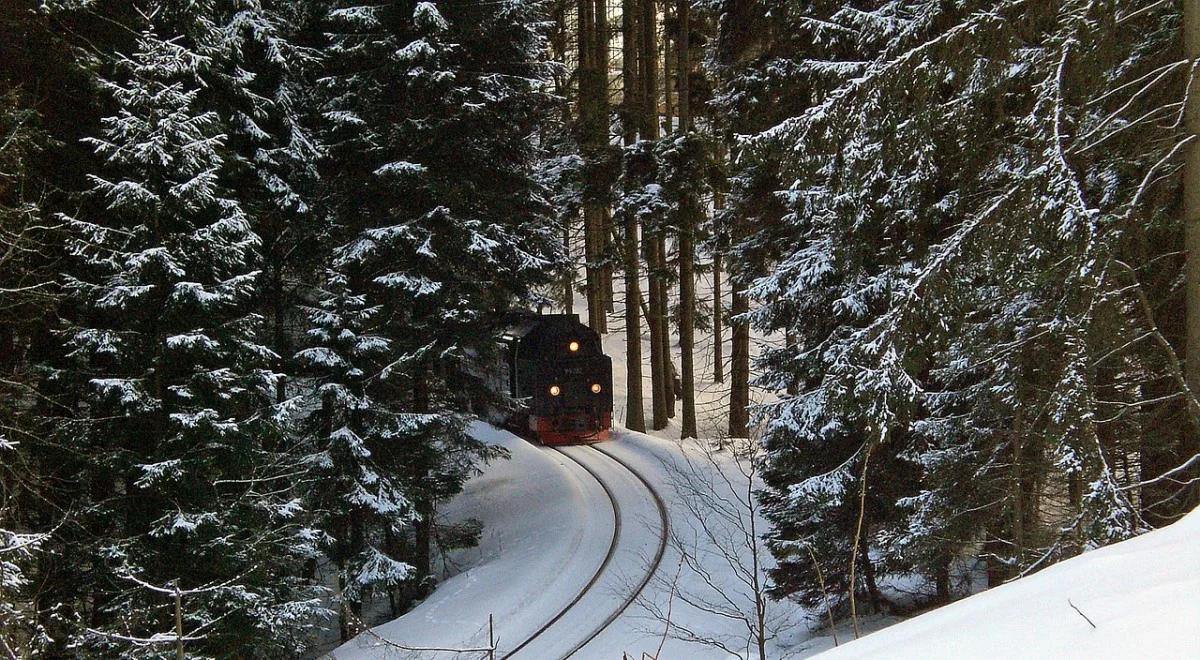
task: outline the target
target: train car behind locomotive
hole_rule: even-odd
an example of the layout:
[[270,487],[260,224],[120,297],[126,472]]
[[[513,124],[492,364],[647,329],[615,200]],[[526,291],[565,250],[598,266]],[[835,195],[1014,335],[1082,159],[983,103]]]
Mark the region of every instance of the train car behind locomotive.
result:
[[581,322],[575,314],[533,314],[522,317],[507,328],[501,338],[505,352],[500,383],[521,406],[511,423],[536,435],[542,443],[549,445],[602,441],[609,437],[613,407],[611,359],[603,353],[599,335]]

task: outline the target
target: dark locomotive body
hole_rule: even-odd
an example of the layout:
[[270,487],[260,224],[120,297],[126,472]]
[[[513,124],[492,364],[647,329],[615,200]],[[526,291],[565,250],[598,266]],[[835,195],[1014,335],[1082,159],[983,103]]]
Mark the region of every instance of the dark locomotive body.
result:
[[522,405],[509,423],[535,435],[542,442],[549,445],[599,441],[609,438],[613,408],[611,359],[603,353],[600,336],[580,322],[576,314],[527,315],[514,322],[501,337],[504,349],[503,366],[496,382]]

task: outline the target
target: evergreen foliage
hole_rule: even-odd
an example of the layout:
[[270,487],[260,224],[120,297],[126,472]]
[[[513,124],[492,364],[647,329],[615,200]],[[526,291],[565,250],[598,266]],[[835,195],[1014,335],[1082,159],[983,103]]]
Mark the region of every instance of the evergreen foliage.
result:
[[538,31],[536,3],[392,3],[366,6],[346,2],[329,12],[331,45],[324,85],[332,168],[325,177],[339,246],[333,251],[320,308],[313,313],[313,345],[299,355],[318,372],[322,404],[316,442],[339,493],[328,508],[333,519],[353,519],[330,526],[325,532],[340,545],[334,561],[359,557],[344,568],[345,594],[355,609],[358,590],[377,582],[391,585],[410,577],[409,597],[428,590],[435,502],[454,494],[482,462],[500,454],[466,433],[467,412],[490,395],[474,364],[491,355],[493,332],[514,304],[535,302],[535,292],[562,264],[543,191],[533,175],[540,156],[530,140],[546,107],[538,58],[546,44]]
[[[58,420],[59,443],[88,456],[81,468],[91,502],[72,524],[85,532],[71,552],[86,554],[89,570],[77,578],[90,603],[66,644],[82,653],[175,654],[168,644],[182,615],[184,637],[197,652],[290,655],[323,613],[319,589],[294,569],[316,556],[292,474],[300,463],[286,429],[289,407],[275,402],[277,356],[263,344],[263,319],[257,312],[261,240],[235,186],[237,157],[230,146],[233,125],[247,131],[248,114],[233,111],[223,94],[254,80],[243,58],[245,29],[268,29],[250,6],[163,2],[140,9],[144,23],[129,55],[119,56],[101,85],[119,111],[103,120],[103,132],[88,141],[104,161],[89,178],[103,211],[62,216],[70,235],[64,290],[71,321],[62,331],[68,361],[52,375],[52,382],[80,402],[74,413]],[[265,116],[271,110],[256,102],[252,111]],[[173,608],[170,595],[185,594]]]
[[[960,557],[982,556],[993,580],[1037,569],[1058,558],[1138,533],[1153,519],[1187,510],[1193,488],[1172,488],[1164,499],[1148,497],[1152,478],[1187,461],[1194,427],[1172,375],[1183,352],[1170,305],[1181,292],[1149,283],[1178,281],[1179,220],[1174,210],[1182,81],[1176,41],[1180,16],[1167,5],[1073,2],[1051,6],[1015,2],[891,2],[852,8],[833,3],[805,3],[758,15],[788,37],[759,48],[753,64],[737,72],[720,99],[730,114],[752,126],[774,105],[792,108],[792,116],[744,141],[733,195],[748,219],[737,247],[760,308],[752,318],[761,331],[792,333],[797,344],[765,350],[761,385],[781,389],[796,383],[799,393],[758,409],[769,451],[765,500],[776,529],[770,541],[781,563],[775,575],[778,594],[798,593],[812,604],[821,600],[805,546],[815,550],[829,580],[846,590],[856,555],[859,581],[878,606],[877,573],[925,573],[941,599],[962,593]],[[1164,444],[1163,417],[1184,429]],[[729,33],[725,43],[735,51],[746,35]]]

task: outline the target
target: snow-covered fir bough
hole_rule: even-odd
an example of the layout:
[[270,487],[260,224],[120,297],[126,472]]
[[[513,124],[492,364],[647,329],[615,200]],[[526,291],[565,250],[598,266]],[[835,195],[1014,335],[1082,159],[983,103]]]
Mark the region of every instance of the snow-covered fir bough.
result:
[[[992,584],[1176,518],[1196,502],[1185,468],[1196,452],[1196,418],[1179,371],[1184,352],[1181,229],[1177,200],[1184,82],[1189,65],[1178,50],[1180,14],[1164,3],[1071,2],[1050,4],[1014,2],[888,2],[853,8],[823,1],[776,7],[756,20],[774,23],[785,37],[764,47],[749,65],[729,58],[732,75],[721,100],[736,117],[753,117],[760,107],[794,107],[789,117],[742,141],[733,202],[749,217],[738,246],[745,281],[762,306],[750,318],[763,331],[786,331],[796,343],[764,352],[761,385],[798,392],[758,409],[768,451],[766,504],[776,528],[770,541],[782,564],[774,574],[778,592],[823,602],[807,550],[814,550],[834,591],[844,597],[861,589],[880,607],[886,576],[921,573],[942,601],[965,591],[963,560],[979,558]],[[744,33],[728,34],[731,49],[753,50]]]
[[56,419],[61,444],[72,446],[84,457],[79,468],[88,503],[71,522],[82,533],[72,549],[81,597],[77,626],[58,642],[81,653],[171,655],[184,643],[195,653],[287,654],[301,645],[299,638],[323,612],[317,587],[296,569],[318,552],[305,526],[297,481],[291,478],[300,464],[286,428],[288,406],[276,402],[276,355],[264,345],[263,319],[255,310],[260,289],[261,240],[234,178],[230,129],[247,118],[228,110],[226,75],[235,71],[235,84],[248,83],[256,74],[244,69],[243,21],[267,20],[252,5],[161,2],[139,7],[137,33],[126,55],[119,55],[100,82],[118,109],[89,141],[103,161],[90,176],[91,194],[103,201],[89,214],[64,214],[71,252],[63,284],[69,321],[61,333],[68,353],[50,379],[78,401],[73,413]]
[[[539,4],[515,1],[494,3],[339,3],[329,13],[330,44],[322,83],[330,158],[325,179],[337,247],[331,252],[319,305],[312,312],[311,345],[297,355],[319,382],[320,408],[308,425],[319,454],[316,464],[333,487],[323,494],[323,523],[348,609],[357,613],[365,594],[385,588],[396,604],[419,597],[430,588],[435,503],[459,491],[463,482],[498,451],[466,434],[467,415],[492,396],[473,364],[489,357],[494,332],[514,305],[533,303],[535,288],[548,282],[563,263],[541,186],[532,177],[539,157],[531,138],[548,105],[539,58],[544,49]],[[343,636],[350,634],[343,611]]]

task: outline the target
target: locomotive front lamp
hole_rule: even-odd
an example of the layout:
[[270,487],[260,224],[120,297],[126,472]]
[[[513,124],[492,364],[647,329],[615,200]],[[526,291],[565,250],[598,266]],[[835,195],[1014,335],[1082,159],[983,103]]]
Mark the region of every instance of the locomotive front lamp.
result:
[[595,394],[599,394],[602,390],[602,386],[598,383],[591,384],[591,391]]
[[580,347],[579,341],[571,341],[568,346],[569,351],[574,353],[578,351]]
[[552,397],[558,397],[561,393],[561,387],[557,385],[553,385],[549,388],[549,392]]

